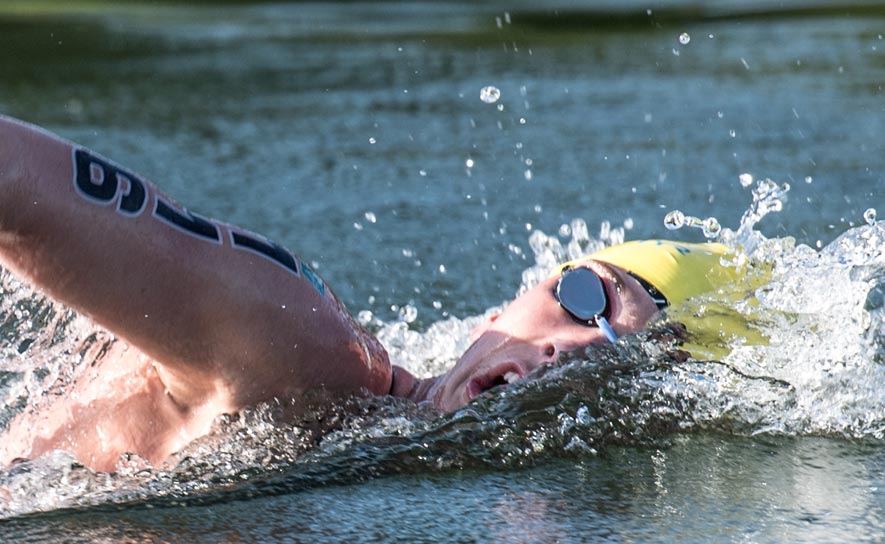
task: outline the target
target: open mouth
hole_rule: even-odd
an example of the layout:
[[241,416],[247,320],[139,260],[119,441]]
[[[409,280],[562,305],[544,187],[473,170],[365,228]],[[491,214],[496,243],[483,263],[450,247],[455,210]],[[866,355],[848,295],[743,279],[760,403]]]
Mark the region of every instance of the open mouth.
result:
[[475,377],[469,383],[466,391],[468,402],[485,392],[492,389],[503,386],[507,386],[521,380],[525,374],[521,367],[514,363],[505,363],[494,368],[489,372],[483,375]]

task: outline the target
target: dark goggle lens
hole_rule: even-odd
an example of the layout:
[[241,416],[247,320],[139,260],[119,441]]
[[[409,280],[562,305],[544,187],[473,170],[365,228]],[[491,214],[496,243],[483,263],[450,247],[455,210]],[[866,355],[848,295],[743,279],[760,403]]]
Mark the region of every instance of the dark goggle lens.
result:
[[558,283],[556,290],[556,296],[561,306],[577,319],[588,322],[594,321],[596,317],[601,315],[605,312],[607,305],[607,300],[603,284],[599,277],[591,270],[587,268],[577,268],[564,271]]

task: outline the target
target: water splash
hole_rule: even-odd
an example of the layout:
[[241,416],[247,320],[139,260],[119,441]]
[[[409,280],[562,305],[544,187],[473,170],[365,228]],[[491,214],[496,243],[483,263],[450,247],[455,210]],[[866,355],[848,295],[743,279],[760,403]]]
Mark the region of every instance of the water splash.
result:
[[[822,434],[880,440],[885,436],[885,400],[881,395],[885,382],[885,227],[865,213],[868,224],[848,231],[819,252],[788,238],[767,239],[754,228],[768,214],[782,210],[790,187],[767,179],[756,182],[752,192],[753,201],[742,217],[737,230],[719,228],[720,240],[736,249],[736,263],[749,269],[746,283],[687,303],[683,309],[671,309],[668,318],[708,329],[706,334],[690,327],[695,341],[710,341],[707,353],[718,355],[716,364],[691,360],[655,378],[661,393],[693,398],[689,426],[711,427],[742,433]],[[716,218],[703,221],[674,209],[664,220],[672,229],[684,226],[708,228]]]
[[4,428],[10,419],[30,403],[45,396],[49,390],[63,393],[81,367],[113,341],[113,336],[93,325],[91,321],[35,292],[31,287],[0,268],[0,379],[0,428]]
[[[710,240],[724,237],[722,241],[728,244],[741,249],[744,254],[752,256],[758,245],[765,239],[754,227],[768,214],[781,211],[787,200],[787,194],[790,189],[790,185],[786,183],[780,185],[767,178],[763,180],[756,181],[756,185],[752,190],[752,204],[743,214],[737,231],[722,228],[718,220],[714,216],[703,219],[685,214],[680,210],[672,210],[664,217],[664,226],[669,230],[678,230],[684,227],[701,229],[705,237]],[[742,187],[750,187],[754,180],[751,174],[743,174],[739,177]]]
[[735,243],[741,247],[748,255],[752,255],[760,244],[764,241],[764,236],[753,228],[768,214],[774,212],[780,212],[787,200],[787,194],[791,188],[788,183],[778,184],[768,178],[756,182],[756,186],[752,192],[752,203],[742,216],[735,238]]

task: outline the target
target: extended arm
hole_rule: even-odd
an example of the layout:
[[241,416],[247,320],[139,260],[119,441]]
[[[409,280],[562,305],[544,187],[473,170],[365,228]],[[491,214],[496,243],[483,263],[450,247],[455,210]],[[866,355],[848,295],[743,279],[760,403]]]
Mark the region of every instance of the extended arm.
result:
[[391,369],[382,346],[356,324],[325,284],[290,252],[254,233],[189,213],[142,178],[93,153],[29,125],[0,116],[0,260],[12,270],[35,283],[53,297],[82,312],[158,361],[158,369],[171,394],[183,403],[218,402],[224,410],[233,410],[273,397],[288,398],[318,387],[341,392],[364,390],[381,394],[390,390]]

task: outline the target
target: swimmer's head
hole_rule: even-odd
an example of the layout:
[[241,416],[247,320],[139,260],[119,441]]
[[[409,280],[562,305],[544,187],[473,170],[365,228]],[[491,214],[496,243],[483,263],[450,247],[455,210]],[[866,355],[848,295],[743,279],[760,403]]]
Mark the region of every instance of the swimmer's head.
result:
[[[505,310],[474,331],[474,342],[451,371],[437,379],[428,394],[437,406],[447,411],[459,408],[487,389],[521,379],[537,367],[557,360],[560,353],[575,350],[590,344],[610,342],[613,335],[620,336],[641,330],[656,316],[662,304],[652,296],[659,291],[670,304],[677,304],[690,297],[714,290],[738,277],[736,270],[721,263],[727,247],[717,244],[694,244],[655,240],[628,243],[608,248],[560,267],[551,275],[510,303]],[[558,287],[565,269],[588,268],[600,281],[590,283],[597,288],[601,284],[606,300],[598,319],[580,319],[559,300]]]

